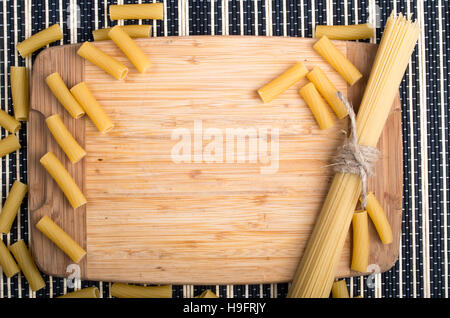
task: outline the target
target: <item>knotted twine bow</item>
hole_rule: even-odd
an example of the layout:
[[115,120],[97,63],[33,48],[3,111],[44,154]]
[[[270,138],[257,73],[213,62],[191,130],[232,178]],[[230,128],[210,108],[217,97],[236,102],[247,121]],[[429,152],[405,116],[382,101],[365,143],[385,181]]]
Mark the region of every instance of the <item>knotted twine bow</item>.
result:
[[351,105],[339,90],[336,94],[339,99],[344,103],[349,115],[351,126],[351,136],[347,138],[342,146],[338,148],[338,151],[331,164],[335,172],[339,172],[355,174],[360,176],[362,183],[362,207],[365,209],[367,205],[367,180],[372,174],[372,169],[378,158],[379,152],[377,149],[370,147],[359,145],[357,138],[356,123],[355,114]]

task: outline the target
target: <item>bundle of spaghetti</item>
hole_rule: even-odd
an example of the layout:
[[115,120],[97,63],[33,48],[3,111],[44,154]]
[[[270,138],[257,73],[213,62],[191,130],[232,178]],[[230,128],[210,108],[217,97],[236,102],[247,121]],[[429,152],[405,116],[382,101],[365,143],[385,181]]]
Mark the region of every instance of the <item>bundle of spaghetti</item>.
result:
[[[296,272],[287,297],[311,298],[328,297],[335,277],[337,267],[356,205],[361,192],[361,180],[359,175],[339,172],[334,177],[323,206]],[[418,24],[401,15],[395,16],[391,14],[387,21],[383,35],[362,100],[356,120],[358,144],[375,148],[389,114],[403,76],[417,41],[420,30]]]

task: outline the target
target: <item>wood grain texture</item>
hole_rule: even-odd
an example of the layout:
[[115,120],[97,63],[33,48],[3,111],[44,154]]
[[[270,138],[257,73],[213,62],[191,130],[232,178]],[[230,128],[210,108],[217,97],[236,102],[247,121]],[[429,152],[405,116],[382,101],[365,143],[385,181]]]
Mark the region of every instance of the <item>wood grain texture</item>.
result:
[[[320,66],[340,91],[347,92],[346,82],[312,49],[313,39],[266,37],[195,37],[139,39],[138,44],[151,58],[153,66],[149,73],[141,75],[111,41],[94,44],[131,68],[125,81],[117,81],[93,65],[76,56],[77,45],[51,48],[42,52],[36,60],[33,73],[32,106],[29,140],[30,206],[33,249],[38,265],[44,272],[57,276],[67,276],[66,267],[71,261],[33,227],[43,214],[48,214],[88,252],[81,265],[83,279],[95,280],[171,284],[219,284],[285,282],[291,280],[327,191],[332,174],[329,161],[344,137],[341,130],[347,128],[347,120],[336,120],[336,126],[326,131],[319,130],[310,111],[298,94],[298,89],[308,81],[302,80],[269,104],[262,104],[256,93],[257,89],[298,61],[304,62],[307,67]],[[256,162],[203,162],[198,155],[189,163],[175,163],[170,154],[177,141],[171,138],[173,132],[183,128],[191,133],[201,123],[203,131],[225,134],[227,128],[257,129],[267,127],[279,130],[279,168],[274,174],[261,174],[261,167],[268,166],[258,155]],[[387,212],[394,234],[394,243],[383,247],[371,223],[371,263],[379,264],[381,271],[389,269],[397,259],[401,219],[402,175],[402,156],[400,102],[397,98],[379,145],[382,154],[369,185]],[[70,87],[83,79],[116,126],[108,134],[100,134],[86,117],[76,120],[66,113],[45,85],[44,77],[57,70]],[[85,208],[73,211],[56,185],[39,164],[39,157],[49,150],[53,151],[62,161],[85,193],[88,203]],[[72,166],[46,129],[43,118],[54,113],[60,114],[71,132],[89,154],[79,163]],[[336,46],[347,55],[367,78],[376,50],[374,44],[337,42]],[[350,235],[337,271],[339,276],[360,275],[350,271]],[[358,106],[365,83],[361,82],[347,91],[354,104]],[[204,140],[200,149],[205,151],[210,141]],[[224,161],[227,152],[224,144]]]

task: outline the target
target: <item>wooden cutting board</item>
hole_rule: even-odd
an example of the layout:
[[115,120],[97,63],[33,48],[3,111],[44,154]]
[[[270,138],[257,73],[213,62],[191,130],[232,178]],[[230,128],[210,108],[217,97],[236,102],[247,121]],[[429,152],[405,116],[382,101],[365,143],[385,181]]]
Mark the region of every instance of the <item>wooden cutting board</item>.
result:
[[[76,54],[79,44],[48,48],[38,55],[33,68],[31,105],[32,109],[28,135],[29,203],[31,217],[32,251],[42,272],[56,276],[66,276],[70,259],[36,229],[35,224],[44,215],[48,215],[87,250],[87,256],[80,262],[81,278],[92,280],[184,284],[224,284],[286,282],[291,280],[327,191],[331,177],[330,159],[345,137],[342,131],[348,124],[346,120],[336,120],[335,127],[326,131],[319,130],[310,110],[299,96],[298,89],[307,82],[303,79],[270,104],[262,104],[255,91],[299,60],[309,68],[320,66],[340,90],[347,93],[355,105],[359,104],[376,50],[376,45],[335,41],[336,46],[349,57],[365,76],[361,82],[348,89],[341,77],[312,49],[314,38],[193,36],[141,39],[137,41],[154,63],[150,73],[140,74],[111,41],[94,44],[123,63],[131,69],[125,81],[116,80]],[[393,229],[394,243],[383,247],[370,223],[371,245],[370,263],[378,264],[381,271],[389,269],[397,260],[401,223],[402,185],[402,152],[400,102],[398,96],[378,146],[382,153],[369,187],[383,204]],[[77,120],[70,117],[51,93],[44,81],[45,77],[56,70],[70,87],[84,80],[115,124],[115,128],[107,134],[100,134],[87,117]],[[52,150],[63,163],[87,197],[87,205],[76,210],[72,209],[61,191],[39,163],[39,157]],[[71,165],[46,128],[44,118],[56,113],[60,114],[68,128],[89,154],[80,162]],[[361,275],[350,270],[350,235],[337,271],[339,276]],[[231,144],[232,132],[242,137]],[[227,131],[231,136],[226,147]]]

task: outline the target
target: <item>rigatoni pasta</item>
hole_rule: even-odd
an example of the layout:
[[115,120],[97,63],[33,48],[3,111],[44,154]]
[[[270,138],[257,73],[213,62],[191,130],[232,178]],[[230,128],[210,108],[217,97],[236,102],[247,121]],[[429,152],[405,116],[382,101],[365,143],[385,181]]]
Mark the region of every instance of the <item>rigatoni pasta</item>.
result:
[[117,79],[121,80],[125,78],[128,72],[128,68],[116,59],[97,48],[93,44],[89,42],[84,42],[78,50],[77,54],[99,67],[109,74]]
[[338,280],[340,281],[335,281],[332,286],[331,292],[332,294],[332,298],[350,298],[345,280]]
[[204,291],[199,295],[193,298],[219,298],[215,293],[208,289]]
[[172,285],[154,286],[142,286],[130,285],[122,283],[112,283],[110,290],[111,296],[119,298],[172,298]]
[[14,134],[12,134],[1,140],[0,141],[0,157],[2,157],[8,154],[21,148],[18,137]]
[[315,38],[321,38],[322,36],[326,36],[330,39],[339,40],[352,40],[369,39],[374,36],[374,30],[373,26],[369,23],[364,24],[346,25],[317,25],[315,29]]
[[43,156],[41,157],[40,162],[55,181],[61,189],[74,209],[79,207],[87,203],[87,201],[81,190],[79,188],[64,166],[52,152],[48,152]]
[[21,127],[21,123],[11,116],[6,112],[2,110],[0,110],[0,126],[12,133],[16,133],[20,128]]
[[369,262],[370,248],[370,244],[368,224],[368,216],[366,211],[356,211],[353,216],[352,222],[353,234],[353,244],[352,255],[351,268],[352,270],[364,273],[366,273]]
[[10,66],[10,76],[11,92],[14,111],[14,116],[16,120],[21,121],[27,121],[29,116],[29,96],[28,79],[26,67]]
[[63,38],[63,34],[59,24],[55,24],[35,34],[21,42],[16,47],[22,57],[24,58],[32,53],[48,44]]
[[27,280],[32,291],[36,291],[41,289],[45,287],[45,283],[31,255],[24,241],[20,240],[14,244],[9,247],[26,279]]
[[19,209],[26,194],[28,190],[28,186],[17,180],[13,184],[7,197],[4,204],[0,214],[0,233],[9,233],[11,229],[13,223],[17,215]]
[[52,92],[61,104],[69,113],[72,117],[77,119],[83,116],[85,112],[72,95],[61,77],[59,73],[55,72],[46,77],[45,81]]
[[[152,26],[150,25],[124,25],[119,27],[124,31],[132,38],[146,38],[151,36],[152,32]],[[113,28],[105,28],[101,29],[93,30],[92,33],[94,40],[94,41],[98,41],[109,40],[110,38],[108,35],[109,31]]]
[[347,59],[343,53],[336,48],[333,44],[326,36],[321,36],[323,37],[312,46],[333,68],[351,85],[355,84],[362,76],[358,69]]
[[67,156],[72,163],[75,163],[82,159],[86,154],[86,152],[78,143],[66,127],[58,114],[56,114],[46,118],[46,123],[48,128],[55,139]]
[[89,287],[85,288],[72,292],[66,294],[58,297],[56,298],[100,298],[100,293],[98,288],[94,286],[93,287]]
[[324,130],[330,128],[334,125],[334,120],[326,104],[315,87],[312,83],[308,83],[299,90],[299,92],[302,97],[311,110],[320,128]]
[[82,82],[71,88],[71,92],[83,108],[91,120],[95,125],[100,132],[105,133],[111,130],[114,126],[110,119],[103,109],[92,94],[87,86],[84,82]]
[[373,193],[369,192],[367,196],[367,204],[366,209],[368,213],[370,218],[372,221],[383,244],[389,244],[393,242],[393,237],[392,230],[386,215],[381,205],[378,201]]
[[122,51],[129,59],[138,70],[139,72],[144,73],[150,68],[152,64],[149,58],[143,51],[123,29],[119,26],[115,26],[109,31],[108,35],[113,41]]
[[144,4],[137,4],[115,5],[109,5],[109,16],[111,20],[130,19],[156,19],[161,20],[164,16],[164,10],[163,3],[148,3]]
[[306,76],[308,80],[312,82],[316,88],[333,110],[339,119],[341,119],[348,115],[348,112],[343,102],[336,94],[338,91],[332,82],[328,78],[321,68],[315,66]]
[[304,77],[305,77],[308,72],[307,68],[300,61],[287,70],[282,74],[258,90],[258,94],[265,104],[270,102],[285,91],[291,86],[297,82]]
[[0,266],[5,276],[9,278],[20,272],[20,270],[10,252],[4,243],[0,238]]
[[54,243],[67,255],[68,255],[73,262],[77,263],[86,255],[86,251],[75,241],[62,229],[54,222],[47,216],[45,215],[36,223],[36,228],[40,231]]

